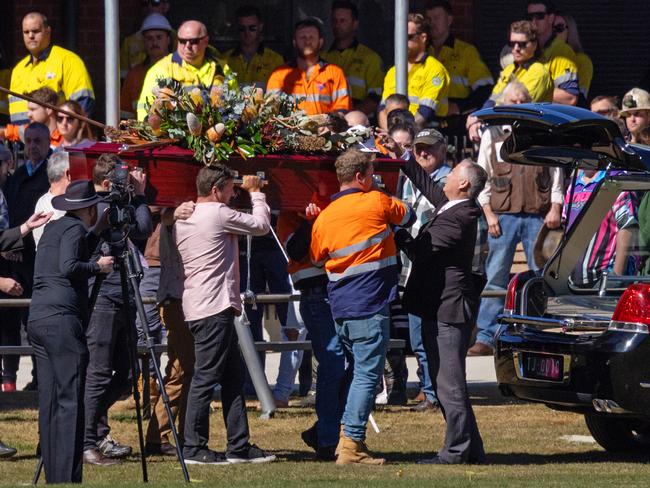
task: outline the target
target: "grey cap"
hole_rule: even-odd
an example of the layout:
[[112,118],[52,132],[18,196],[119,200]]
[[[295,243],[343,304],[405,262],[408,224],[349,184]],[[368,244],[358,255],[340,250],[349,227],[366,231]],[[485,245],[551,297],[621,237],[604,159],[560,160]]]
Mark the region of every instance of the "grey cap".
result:
[[424,129],[417,134],[413,142],[413,145],[422,144],[431,145],[431,146],[441,142],[445,142],[444,136],[438,131],[434,129]]
[[171,33],[172,28],[169,22],[164,15],[157,13],[150,13],[144,20],[140,30],[142,33],[146,31],[153,30],[163,30]]

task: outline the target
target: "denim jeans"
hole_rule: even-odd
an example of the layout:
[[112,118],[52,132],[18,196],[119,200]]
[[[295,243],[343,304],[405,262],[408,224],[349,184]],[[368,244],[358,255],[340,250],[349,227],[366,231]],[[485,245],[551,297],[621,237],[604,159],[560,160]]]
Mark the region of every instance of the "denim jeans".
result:
[[437,400],[436,394],[434,390],[429,372],[428,361],[422,338],[422,319],[418,316],[411,314],[408,315],[409,325],[409,335],[411,348],[418,362],[421,373],[422,390],[429,401],[436,402]]
[[[288,401],[293,389],[297,372],[303,357],[303,350],[294,350],[292,351],[283,351],[281,355],[278,374],[275,387],[273,393],[276,398],[286,401]],[[286,328],[282,327],[280,331],[283,343],[289,341],[285,333],[285,329],[296,329],[298,333],[297,341],[304,341],[306,337],[307,333],[304,322],[298,309],[298,305],[295,301],[289,304],[287,315]]]
[[[161,269],[160,267],[143,268],[143,277],[139,285],[139,290],[142,297],[155,297],[159,286]],[[163,325],[161,320],[159,308],[157,304],[144,304],[148,327],[151,336],[155,344],[161,344],[163,335]],[[138,345],[146,345],[146,339],[144,330],[139,316],[136,316],[136,324],[138,339]],[[155,373],[153,360],[149,358],[149,369],[151,378],[155,378]],[[160,364],[160,355],[156,355],[156,361]]]
[[[533,214],[519,213],[517,214],[498,214],[502,234],[499,238],[488,237],[489,251],[486,264],[487,283],[484,290],[506,290],[515,253],[517,244],[522,242],[529,269],[537,269],[533,257],[533,250],[536,237],[543,223],[543,217]],[[478,333],[475,341],[494,346],[494,338],[497,328],[496,317],[502,312],[504,302],[503,298],[482,298],[477,323]]]
[[336,319],[336,326],[337,333],[344,347],[353,368],[353,374],[342,419],[346,436],[357,441],[365,441],[366,433],[366,427],[371,410],[374,404],[375,390],[383,374],[390,329],[390,312],[389,305],[385,305],[381,310],[371,316],[349,319]]
[[129,347],[129,337],[131,324],[134,319],[132,310],[130,323],[126,322],[123,307],[100,297],[97,301],[91,316],[86,334],[89,359],[86,376],[84,403],[85,407],[85,431],[84,450],[94,448],[98,442],[109,434],[108,411],[115,402],[130,389],[132,380]]
[[319,446],[323,447],[332,446],[338,444],[341,420],[349,386],[349,374],[346,375],[345,354],[332,317],[326,289],[323,285],[301,292],[300,311],[311,340],[313,353],[318,362],[317,373],[316,396],[317,432]]

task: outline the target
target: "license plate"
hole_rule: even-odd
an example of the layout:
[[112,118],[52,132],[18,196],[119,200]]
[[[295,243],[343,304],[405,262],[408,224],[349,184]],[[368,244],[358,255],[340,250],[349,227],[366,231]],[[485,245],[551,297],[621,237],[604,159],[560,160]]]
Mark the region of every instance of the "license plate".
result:
[[522,352],[520,362],[522,376],[525,378],[559,382],[563,381],[564,361],[564,357],[560,355],[536,354],[534,353]]

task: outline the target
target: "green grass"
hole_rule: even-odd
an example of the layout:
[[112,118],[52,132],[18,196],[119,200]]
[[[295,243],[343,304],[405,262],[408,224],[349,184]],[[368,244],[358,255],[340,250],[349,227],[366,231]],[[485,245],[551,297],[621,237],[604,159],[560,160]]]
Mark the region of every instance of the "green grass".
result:
[[[438,487],[565,486],[647,486],[650,475],[649,459],[608,454],[595,444],[571,443],[560,439],[565,435],[588,435],[582,416],[551,411],[544,406],[505,401],[493,388],[473,388],[473,402],[490,464],[479,466],[420,466],[415,461],[430,454],[441,446],[444,434],[444,423],[440,414],[419,414],[400,407],[389,407],[374,413],[382,433],[369,432],[368,445],[373,452],[387,458],[388,464],[382,467],[348,466],[340,467],[333,464],[313,461],[311,451],[300,441],[300,433],[314,422],[313,410],[293,408],[280,410],[271,421],[260,420],[254,410],[249,411],[252,441],[279,456],[279,462],[255,466],[189,466],[191,479],[202,486],[252,487],[337,486],[434,486]],[[37,440],[35,397],[21,394],[0,396],[0,436],[7,443],[19,449],[19,454],[14,458],[0,462],[0,485],[29,485],[36,461],[33,455]],[[84,483],[95,486],[140,486],[142,478],[139,457],[133,456],[120,466],[106,468],[84,467]],[[157,486],[182,486],[182,473],[176,461],[153,457],[148,460],[150,484]],[[131,411],[121,410],[112,414],[113,436],[124,443],[138,444],[135,417]],[[225,442],[221,411],[217,409],[211,417],[211,448],[224,450]],[[27,401],[27,408],[17,408]]]

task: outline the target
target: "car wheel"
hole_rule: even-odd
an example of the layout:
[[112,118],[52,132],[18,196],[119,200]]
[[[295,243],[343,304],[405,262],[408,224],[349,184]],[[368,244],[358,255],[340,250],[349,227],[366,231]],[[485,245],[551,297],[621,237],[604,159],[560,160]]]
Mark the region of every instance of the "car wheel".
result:
[[585,421],[590,432],[598,444],[599,444],[606,450],[612,452],[641,452],[650,453],[650,422],[642,420],[636,419],[617,418],[608,416],[593,414],[590,413],[585,415]]

